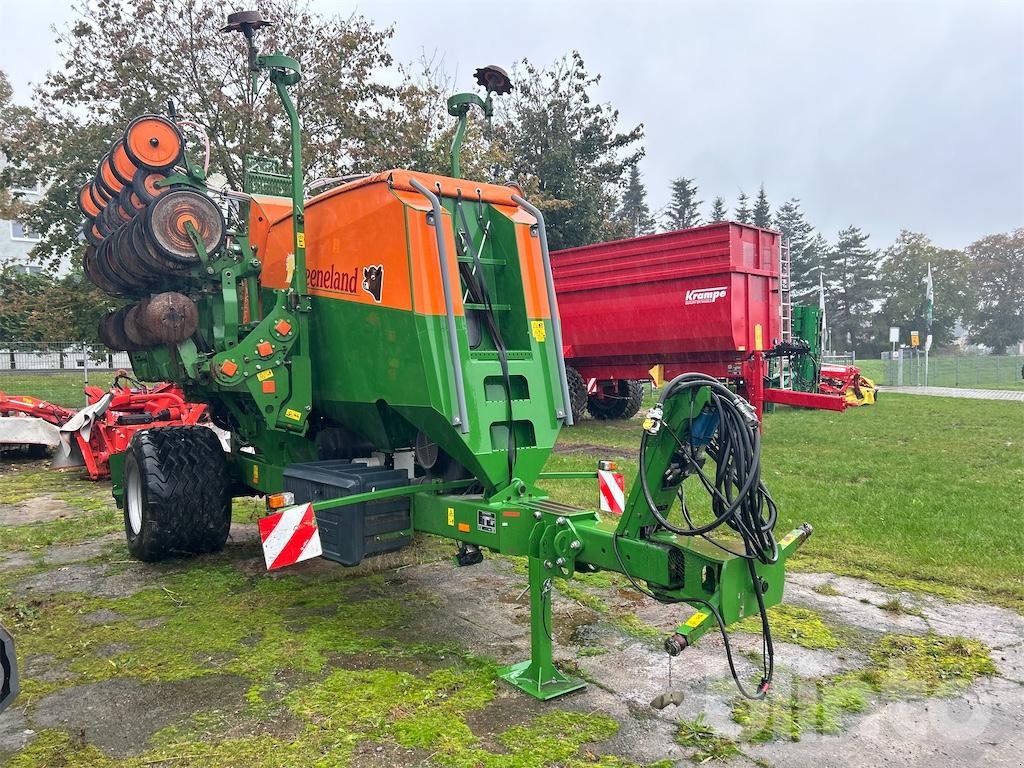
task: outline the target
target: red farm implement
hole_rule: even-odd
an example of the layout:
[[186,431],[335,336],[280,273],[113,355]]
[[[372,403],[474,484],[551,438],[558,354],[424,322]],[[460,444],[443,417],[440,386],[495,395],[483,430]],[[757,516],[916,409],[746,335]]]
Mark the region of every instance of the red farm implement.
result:
[[846,405],[842,397],[766,387],[767,355],[786,349],[780,273],[781,234],[736,223],[724,222],[689,229],[563,250],[553,254],[553,272],[563,327],[564,354],[567,363],[574,411],[579,415],[585,409],[597,418],[626,418],[638,412],[642,380],[669,380],[684,372],[700,372],[731,383],[745,395],[760,415],[764,402],[843,411]]
[[124,453],[136,431],[158,427],[197,425],[208,421],[206,404],[188,403],[180,387],[167,383],[145,386],[119,371],[109,390],[91,386],[85,386],[87,405],[76,411],[28,396],[0,394],[0,438],[0,445],[28,445],[33,453],[44,455],[54,449],[54,468],[84,467],[92,480],[110,477],[109,459],[112,455]]
[[820,381],[819,388],[822,393],[837,396],[841,396],[848,405],[858,406],[872,404],[876,401],[878,391],[874,381],[863,376],[860,369],[856,366],[850,365],[837,365],[823,364],[820,368]]

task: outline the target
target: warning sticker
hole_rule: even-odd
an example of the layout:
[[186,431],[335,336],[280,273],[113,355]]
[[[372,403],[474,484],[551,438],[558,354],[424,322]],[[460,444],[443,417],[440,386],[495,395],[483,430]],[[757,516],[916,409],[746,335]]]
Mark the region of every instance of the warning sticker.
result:
[[301,421],[301,413],[293,409],[286,409],[284,414],[286,418],[296,421]]
[[298,232],[297,235],[297,246],[300,248],[305,248],[306,246],[305,240],[305,236],[304,232]]
[[478,510],[478,518],[477,527],[479,531],[489,533],[496,533],[496,515],[493,511]]
[[259,381],[264,381],[274,376],[273,370],[265,370],[258,373],[256,377]]
[[455,512],[453,508],[449,507],[447,510],[447,523],[450,527],[455,525]]
[[534,339],[538,342],[544,342],[546,339],[546,328],[544,322],[539,320],[531,321],[531,329]]
[[685,622],[685,626],[692,628],[696,628],[706,620],[709,614],[701,612],[697,612]]

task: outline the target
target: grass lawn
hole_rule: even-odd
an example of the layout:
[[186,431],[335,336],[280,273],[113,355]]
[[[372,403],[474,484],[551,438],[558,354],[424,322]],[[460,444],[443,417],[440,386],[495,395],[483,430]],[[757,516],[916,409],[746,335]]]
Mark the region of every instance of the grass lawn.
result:
[[[863,576],[891,586],[926,589],[952,596],[975,596],[1024,609],[1024,409],[1020,403],[979,401],[883,394],[877,406],[852,409],[843,414],[780,408],[766,417],[763,457],[763,478],[780,507],[779,532],[807,521],[816,531],[797,559],[797,566]],[[619,458],[629,489],[635,475],[640,432],[639,420],[605,423],[588,420],[564,432],[548,470],[592,469],[597,458]],[[578,505],[594,506],[596,490],[591,480],[574,485],[564,482],[546,484],[558,498]]]
[[[13,395],[28,395],[67,407],[82,407],[85,403],[84,388],[84,374],[81,370],[65,372],[29,372],[7,371],[0,372],[0,392]],[[113,377],[113,372],[105,370],[89,373],[89,383],[101,386],[108,386]]]

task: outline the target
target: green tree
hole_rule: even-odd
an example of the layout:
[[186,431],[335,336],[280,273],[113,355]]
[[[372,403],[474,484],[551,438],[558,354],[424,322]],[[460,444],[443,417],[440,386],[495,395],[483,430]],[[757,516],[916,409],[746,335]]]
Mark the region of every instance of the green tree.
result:
[[97,342],[97,324],[103,314],[116,306],[116,302],[90,283],[78,269],[61,278],[55,278],[46,274],[35,275],[13,268],[0,270],[0,339],[32,342],[73,341]]
[[753,208],[752,217],[754,226],[762,228],[770,228],[772,219],[771,208],[766,193],[765,187],[762,182]]
[[15,134],[15,128],[24,117],[24,109],[13,102],[13,91],[9,79],[4,71],[0,69],[0,219],[20,218],[22,213],[18,202],[10,192],[10,184],[14,169],[7,167],[7,160],[15,148],[12,141]]
[[545,214],[550,246],[553,250],[601,241],[616,236],[615,216],[621,192],[627,187],[629,171],[642,158],[643,125],[620,132],[618,112],[608,104],[596,102],[593,93],[601,78],[588,72],[581,54],[574,52],[547,69],[540,69],[526,60],[513,74],[515,90],[501,102],[502,119],[495,129],[495,139],[503,150],[493,169],[496,180],[516,182]]
[[735,221],[745,224],[750,224],[752,220],[752,216],[749,203],[749,198],[745,192],[741,190],[738,197],[736,206],[734,207]]
[[978,301],[977,313],[971,326],[970,340],[990,347],[1000,352],[1024,339],[1024,227],[1008,233],[991,235],[970,244],[966,250],[970,265],[970,276]]
[[842,349],[862,349],[873,341],[872,309],[874,300],[878,297],[878,283],[879,251],[868,247],[869,236],[853,225],[839,232],[837,242],[828,252],[825,267],[827,275],[830,301],[828,323],[832,331],[833,346]]
[[638,166],[632,166],[629,172],[629,181],[616,217],[623,225],[623,235],[629,237],[650,234],[656,231],[656,222],[650,212],[646,197],[646,190],[641,180]]
[[932,268],[934,288],[933,337],[936,346],[952,343],[957,325],[971,323],[976,305],[970,285],[970,261],[962,251],[942,248],[935,245],[923,234],[902,230],[894,244],[885,249],[880,273],[882,305],[881,318],[888,325],[919,331],[923,342],[926,328],[925,315],[925,280],[928,263]]
[[710,216],[710,221],[715,222],[725,221],[727,219],[728,213],[724,199],[720,196],[716,196],[713,201]]
[[666,228],[670,230],[676,230],[694,227],[701,223],[699,207],[704,202],[697,199],[698,187],[693,178],[679,177],[671,181],[671,198],[666,211]]
[[[181,115],[201,125],[211,139],[212,169],[225,174],[231,187],[241,188],[241,158],[248,153],[288,158],[286,116],[265,79],[255,93],[250,89],[243,37],[219,32],[227,13],[236,9],[232,0],[105,0],[75,5],[71,22],[57,33],[56,50],[61,64],[36,86],[28,115],[11,136],[12,157],[22,176],[49,182],[47,192],[28,214],[28,223],[44,236],[34,255],[52,263],[77,247],[78,216],[74,203],[79,188],[95,171],[96,164],[130,119],[144,112],[163,112],[171,99]],[[376,74],[392,62],[386,46],[392,33],[357,15],[345,17],[323,15],[284,0],[264,0],[261,10],[274,24],[259,31],[261,50],[286,52],[300,61],[304,76],[294,92],[303,120],[303,149],[308,178],[366,170],[354,159],[363,147],[379,142],[395,130],[387,108],[397,96],[396,88],[382,83]]]
[[795,300],[804,301],[817,292],[819,280],[820,260],[822,242],[816,239],[814,227],[807,221],[798,198],[791,198],[779,207],[774,218],[774,228],[780,231],[790,248],[791,272],[791,290]]

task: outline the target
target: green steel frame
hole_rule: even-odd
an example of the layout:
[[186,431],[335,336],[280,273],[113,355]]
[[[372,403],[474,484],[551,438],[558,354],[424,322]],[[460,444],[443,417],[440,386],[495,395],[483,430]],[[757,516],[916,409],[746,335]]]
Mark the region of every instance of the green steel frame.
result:
[[[543,335],[557,342],[557,304],[541,330],[527,317],[507,321],[525,336],[532,322],[534,339],[508,364],[541,385],[529,400],[515,401],[515,418],[529,421],[537,436],[535,449],[521,451],[504,482],[485,481],[483,494],[466,494],[469,481],[424,483],[315,503],[314,511],[402,496],[411,498],[411,528],[506,554],[527,557],[531,615],[531,657],[500,672],[504,679],[540,700],[578,689],[584,684],[561,673],[552,662],[551,605],[553,581],[603,569],[624,573],[665,601],[690,601],[699,612],[676,630],[690,644],[715,625],[710,607],[728,623],[758,612],[756,596],[746,562],[702,540],[662,532],[638,487],[634,487],[620,519],[552,501],[537,485],[546,479],[593,478],[593,473],[541,473],[564,415],[556,385],[562,367],[560,343],[538,344]],[[289,289],[263,292],[264,316],[243,323],[239,287],[244,284],[250,298],[257,296],[261,261],[243,230],[225,252],[213,259],[193,235],[202,264],[187,281],[200,306],[200,326],[213,350],[199,350],[193,342],[131,354],[138,377],[179,381],[190,397],[209,402],[235,422],[230,463],[236,482],[260,494],[283,491],[283,471],[293,463],[317,458],[308,430],[310,414],[316,410],[316,366],[332,363],[310,355],[310,328],[320,312],[341,312],[336,302],[309,296],[306,283],[305,222],[299,116],[288,90],[300,81],[298,62],[282,55],[257,55],[249,35],[252,81],[267,70],[289,118],[291,133],[290,188],[295,266]],[[355,395],[344,407],[383,450],[415,434],[412,423],[445,447],[471,451],[485,479],[493,476],[508,458],[503,449],[470,442],[453,423],[453,412],[406,408],[381,417],[372,380],[343,382]],[[649,485],[658,489],[658,504],[667,516],[675,500],[675,490],[661,485],[677,445],[708,402],[706,393],[674,401],[665,408],[664,423],[673,427],[649,436]],[[810,532],[797,528],[780,542],[780,558],[772,565],[757,564],[764,601],[769,606],[782,600],[785,560]],[[449,102],[449,110],[460,119],[452,149],[453,175],[459,176],[458,154],[472,103],[490,114],[490,99],[462,93]],[[441,318],[417,318],[408,328],[413,338],[428,338],[436,356],[446,348]],[[469,366],[482,366],[477,381],[498,370],[497,353],[470,355],[464,317],[455,324]],[[466,395],[474,414],[497,407],[475,383]],[[482,210],[465,236],[481,247],[488,236],[487,212]],[[167,182],[204,188],[203,173],[189,164],[186,172]],[[115,498],[123,500],[121,456],[111,458]],[[502,233],[495,224],[498,243],[518,254],[513,230]],[[485,269],[495,282],[498,259],[488,250]],[[268,375],[276,377],[277,391],[266,394],[259,382]],[[405,322],[371,306],[381,324]],[[442,357],[424,360],[424,367],[444,368]],[[454,222],[457,201],[443,201]],[[533,231],[545,243],[542,216]],[[401,348],[403,355],[425,355],[421,349]],[[436,401],[452,403],[448,392],[438,392]],[[238,450],[242,445],[256,446],[256,454]]]

